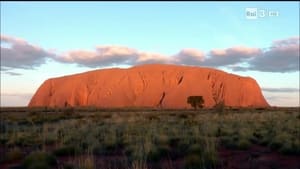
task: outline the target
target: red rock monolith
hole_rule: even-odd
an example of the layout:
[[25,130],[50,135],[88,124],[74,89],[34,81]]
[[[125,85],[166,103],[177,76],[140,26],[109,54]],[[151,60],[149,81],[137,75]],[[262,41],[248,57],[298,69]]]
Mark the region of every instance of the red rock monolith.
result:
[[63,107],[67,104],[73,106],[93,106],[107,108],[138,107],[161,108],[191,108],[187,101],[187,97],[193,95],[203,96],[205,102],[204,107],[212,107],[217,103],[223,101],[226,106],[237,107],[267,107],[269,106],[262,94],[260,87],[255,80],[249,77],[244,77],[209,68],[187,66],[156,64],[149,64],[147,65],[141,65],[126,69],[115,68],[107,69],[101,69],[78,74],[48,79],[41,85],[29,103],[29,107],[39,106],[58,107]]

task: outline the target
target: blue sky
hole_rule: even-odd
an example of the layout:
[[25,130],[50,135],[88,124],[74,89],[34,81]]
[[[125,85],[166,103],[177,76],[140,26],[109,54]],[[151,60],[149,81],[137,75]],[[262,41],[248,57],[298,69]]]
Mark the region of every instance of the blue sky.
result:
[[[127,67],[133,65],[147,63],[171,63],[212,67],[243,76],[252,76],[263,89],[263,94],[271,105],[282,106],[299,106],[299,2],[71,2],[34,2],[30,3],[14,2],[1,2],[1,106],[26,106],[39,85],[48,78],[82,72],[104,67]],[[247,19],[245,9],[250,7],[267,12],[278,12],[278,16],[272,16],[259,17],[253,20]]]

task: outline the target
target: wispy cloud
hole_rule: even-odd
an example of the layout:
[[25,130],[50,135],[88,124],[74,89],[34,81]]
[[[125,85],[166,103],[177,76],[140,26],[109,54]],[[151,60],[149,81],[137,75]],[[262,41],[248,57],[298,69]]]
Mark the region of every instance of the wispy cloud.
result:
[[267,102],[273,106],[281,106],[285,107],[294,106],[300,106],[299,97],[299,92],[267,92],[263,95],[265,95],[265,98],[269,101]]
[[1,93],[2,96],[12,96],[25,97],[30,97],[34,94],[32,93]]
[[9,71],[5,71],[6,74],[13,76],[19,76],[23,74],[19,73]]
[[[189,48],[183,49],[176,54],[168,56],[157,53],[146,52],[124,46],[109,45],[105,46],[96,46],[94,50],[72,50],[61,53],[54,53],[31,44],[24,40],[6,35],[1,35],[1,42],[9,43],[12,45],[1,45],[1,56],[2,64],[1,71],[7,71],[10,69],[16,68],[31,69],[44,63],[47,58],[53,59],[59,62],[68,63],[75,63],[81,66],[96,68],[96,67],[122,65],[135,65],[149,63],[164,63],[218,67],[223,66],[236,71],[244,71],[251,70],[267,72],[292,72],[299,71],[299,37],[293,37],[281,40],[275,40],[268,49],[253,48],[244,46],[237,46],[224,49],[212,49],[207,53],[197,49],[193,49]],[[11,75],[17,75],[12,73]]]
[[268,92],[299,92],[300,90],[299,88],[262,88],[263,91]]

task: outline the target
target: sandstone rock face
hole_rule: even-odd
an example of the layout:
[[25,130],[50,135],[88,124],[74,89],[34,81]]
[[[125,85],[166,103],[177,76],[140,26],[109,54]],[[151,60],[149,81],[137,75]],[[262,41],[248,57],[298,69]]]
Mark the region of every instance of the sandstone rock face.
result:
[[224,101],[226,106],[239,107],[267,107],[269,106],[263,96],[259,86],[254,79],[247,77],[243,77],[227,73],[216,69],[186,66],[155,64],[148,65],[141,65],[126,69],[115,68],[107,69],[103,69],[62,77],[48,79],[41,85],[29,103],[30,107],[36,106],[63,107],[67,104],[73,106],[93,106],[107,108],[134,107],[167,108],[192,108],[187,102],[187,97],[193,95],[203,96],[205,102],[204,107],[213,107],[217,102]]

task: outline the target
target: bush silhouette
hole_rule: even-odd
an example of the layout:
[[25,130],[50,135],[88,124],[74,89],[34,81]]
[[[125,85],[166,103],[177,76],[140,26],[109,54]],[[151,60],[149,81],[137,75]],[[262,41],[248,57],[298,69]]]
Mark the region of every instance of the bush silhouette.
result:
[[189,96],[187,99],[187,103],[191,105],[194,109],[201,108],[203,108],[204,100],[202,96]]
[[55,157],[51,154],[49,154],[45,152],[39,151],[35,151],[37,152],[33,152],[26,157],[23,162],[23,164],[22,166],[26,169],[42,169],[40,168],[46,169],[50,169],[57,165],[57,161]]
[[225,107],[225,105],[224,100],[217,102],[214,106],[214,110],[218,113],[222,113],[224,111]]

